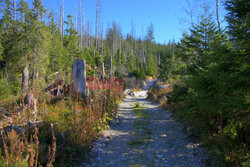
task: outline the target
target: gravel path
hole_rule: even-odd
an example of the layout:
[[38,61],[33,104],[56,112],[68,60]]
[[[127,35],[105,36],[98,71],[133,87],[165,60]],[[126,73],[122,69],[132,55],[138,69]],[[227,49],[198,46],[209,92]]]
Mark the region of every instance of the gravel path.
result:
[[[95,143],[91,152],[94,158],[91,161],[91,163],[83,166],[100,167],[174,167],[201,167],[205,166],[202,162],[203,156],[203,152],[199,145],[190,141],[184,133],[180,124],[175,121],[170,112],[164,110],[157,105],[146,100],[145,97],[133,97],[127,96],[120,105],[119,112],[116,119],[111,123],[109,130],[104,131],[102,137]],[[134,110],[134,109],[136,103],[140,105],[142,109]]]

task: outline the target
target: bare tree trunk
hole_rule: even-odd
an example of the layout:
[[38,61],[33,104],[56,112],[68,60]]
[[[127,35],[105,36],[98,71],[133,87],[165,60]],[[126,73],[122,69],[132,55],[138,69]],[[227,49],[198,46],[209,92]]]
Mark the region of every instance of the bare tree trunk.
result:
[[60,25],[61,37],[61,41],[63,39],[64,33],[64,0],[63,1],[62,7],[60,7]]
[[115,47],[114,49],[115,45],[115,40],[113,36],[113,45],[112,50],[113,48],[112,57],[114,60],[114,56],[115,52],[114,54],[115,50]]
[[64,0],[63,1],[63,7],[62,11],[63,9],[62,14],[62,38],[64,35]]
[[14,17],[14,21],[16,21],[16,0],[13,0],[13,9]]
[[81,10],[82,12],[81,5],[81,0],[79,0],[79,36],[80,34],[79,42],[79,46],[82,47],[81,42],[82,44],[82,22],[81,24],[82,21],[82,16],[81,18],[82,14]]
[[59,16],[60,10],[59,0],[57,0],[57,4],[56,8],[57,6],[56,15],[56,24],[59,25],[60,25],[60,20]]
[[88,47],[90,47],[90,24],[88,20]]
[[120,43],[119,47],[120,45],[119,52],[119,68],[121,64],[121,40],[122,40],[120,36]]
[[219,32],[221,31],[220,26],[219,13],[219,0],[216,0],[216,13],[218,26]]
[[133,48],[133,38],[132,36],[131,46],[131,50],[132,58],[134,54],[132,53],[134,53]]
[[127,51],[122,52],[124,53],[125,64],[127,65]]
[[83,47],[85,47],[85,41],[86,39],[85,40],[86,35],[86,31],[85,22],[85,13],[84,2],[83,5]]
[[112,77],[112,56],[110,56],[110,73],[109,76],[111,80]]
[[78,6],[77,2],[75,7],[76,15],[75,22],[76,30],[77,32],[78,30]]
[[86,72],[86,64],[85,60],[74,60],[73,63],[72,71],[73,75],[71,76],[73,76],[72,80],[73,82],[72,84],[74,92],[80,95],[84,98],[88,97],[87,96],[87,89]]
[[99,7],[99,0],[97,0],[96,9],[96,19],[95,32],[95,41],[96,49],[98,49],[98,21]]
[[[34,102],[34,98],[32,94],[29,94],[29,72],[27,67],[25,67],[23,71],[22,79],[21,92],[22,97],[23,109],[24,112],[24,105],[27,104],[28,104],[28,108],[30,108],[30,107]],[[23,95],[26,94],[25,96]]]
[[102,25],[101,41],[101,47],[103,59],[104,61],[104,42],[103,38],[104,34],[104,22]]
[[27,67],[25,67],[23,71],[22,79],[21,92],[22,95],[26,93],[27,95],[28,93],[28,88],[29,84],[28,86],[29,82],[29,72]]
[[62,39],[62,23],[63,25],[62,20],[62,7],[60,5],[60,27],[61,37],[61,41]]
[[102,66],[102,72],[104,78],[105,75],[105,65],[103,61]]

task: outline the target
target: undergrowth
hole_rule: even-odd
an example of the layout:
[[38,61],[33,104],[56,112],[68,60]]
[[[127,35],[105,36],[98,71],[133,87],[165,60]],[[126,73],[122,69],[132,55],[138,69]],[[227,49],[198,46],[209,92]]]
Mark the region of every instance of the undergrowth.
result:
[[0,104],[0,121],[1,125],[0,146],[0,166],[70,166],[73,164],[77,164],[90,159],[89,151],[93,142],[98,138],[103,130],[109,128],[108,124],[116,115],[118,109],[118,105],[123,97],[123,91],[115,88],[111,89],[89,90],[88,97],[84,99],[80,98],[80,96],[71,92],[70,87],[72,86],[67,86],[62,95],[54,95],[51,93],[44,92],[41,88],[37,87],[29,89],[29,93],[32,94],[36,102],[29,105],[25,103],[25,95],[13,93],[5,93],[9,96],[0,97],[3,99]]
[[[226,99],[230,98],[230,96],[223,99],[218,98],[219,92],[212,94],[197,94],[193,88],[189,88],[183,84],[175,84],[172,91],[161,89],[159,90],[155,89],[149,90],[149,99],[160,103],[163,107],[172,111],[177,119],[181,121],[186,129],[187,134],[194,139],[199,139],[205,149],[211,153],[210,158],[214,159],[222,166],[242,166],[246,167],[250,164],[249,151],[249,127],[249,115],[249,111],[232,111],[230,108],[230,103]],[[205,163],[210,166],[212,161],[208,159]]]

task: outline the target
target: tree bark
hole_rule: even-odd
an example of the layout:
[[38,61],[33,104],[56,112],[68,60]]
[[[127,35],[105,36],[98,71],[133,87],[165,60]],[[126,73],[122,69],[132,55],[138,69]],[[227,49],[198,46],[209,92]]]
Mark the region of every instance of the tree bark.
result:
[[80,95],[84,98],[88,97],[87,96],[87,89],[86,72],[86,64],[85,60],[74,60],[72,69],[73,67],[72,73],[73,73],[72,77],[73,84],[72,82],[73,90],[74,92]]
[[102,72],[104,78],[105,75],[105,65],[103,61],[102,66]]
[[121,41],[122,43],[121,39],[122,40],[120,36],[120,44],[119,47],[120,45],[119,50],[119,68],[121,64],[121,46],[122,44]]
[[63,4],[62,15],[62,38],[64,35],[64,26],[63,28],[64,24],[64,0],[63,0]]
[[96,19],[95,32],[95,41],[96,49],[98,49],[98,21],[99,7],[99,0],[97,0],[96,11]]
[[86,33],[85,20],[85,13],[84,2],[83,5],[83,47],[85,47],[85,39],[86,41],[85,37],[86,39]]
[[14,17],[14,21],[16,21],[16,0],[13,0],[13,7]]
[[23,71],[22,79],[22,83],[21,90],[22,95],[26,93],[27,95],[28,93],[28,88],[29,76],[29,72],[27,67],[25,67]]
[[109,76],[111,80],[112,77],[112,56],[110,56],[110,73]]
[[218,26],[219,32],[221,31],[220,26],[219,13],[219,0],[216,0],[216,13]]

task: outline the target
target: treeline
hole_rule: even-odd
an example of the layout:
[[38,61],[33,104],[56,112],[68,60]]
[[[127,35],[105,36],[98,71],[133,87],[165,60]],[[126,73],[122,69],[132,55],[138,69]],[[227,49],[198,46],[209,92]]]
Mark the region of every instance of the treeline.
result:
[[[158,68],[158,54],[159,48],[164,46],[154,43],[154,29],[152,23],[148,28],[147,33],[144,37],[138,38],[135,35],[135,30],[133,25],[131,32],[125,35],[122,34],[121,29],[118,23],[114,22],[107,29],[105,39],[102,32],[99,39],[92,35],[90,30],[82,32],[77,30],[82,29],[73,24],[73,16],[68,15],[64,22],[62,18],[58,24],[56,24],[55,14],[46,10],[42,4],[42,0],[34,0],[31,8],[26,1],[22,0],[18,1],[6,0],[0,0],[0,51],[1,95],[17,94],[20,90],[21,71],[27,66],[29,69],[31,77],[31,82],[35,81],[36,73],[38,73],[39,84],[43,85],[47,82],[51,81],[51,76],[60,70],[64,73],[70,73],[72,66],[73,59],[85,59],[89,65],[93,68],[101,69],[103,61],[104,63],[106,74],[110,74],[110,68],[112,74],[119,77],[130,75],[143,78],[147,75],[156,76]],[[89,69],[87,75],[94,75],[94,71]]]
[[[128,67],[129,61],[138,57],[138,39],[132,38],[134,50],[130,51],[129,39],[124,39],[118,40],[122,34],[110,35],[114,28],[119,26],[115,24],[107,30],[114,45],[110,46],[108,39],[102,40],[100,39],[96,40],[93,36],[88,33],[83,34],[77,31],[73,23],[73,17],[69,15],[64,23],[65,30],[61,24],[57,25],[53,13],[48,13],[42,4],[42,0],[34,0],[31,9],[26,1],[4,0],[0,0],[0,118],[0,166],[70,166],[75,165],[82,166],[83,161],[86,162],[90,160],[90,151],[91,145],[99,136],[102,130],[108,128],[108,124],[116,115],[118,108],[118,104],[123,97],[123,90],[115,87],[109,87],[109,89],[88,89],[88,97],[82,97],[82,95],[76,91],[73,83],[72,64],[75,59],[85,59],[87,63],[87,76],[96,77],[102,75],[102,63],[104,62],[106,69],[105,71],[108,75],[112,66],[111,74],[115,77],[122,77],[139,69],[136,64]],[[95,41],[104,43],[96,47]],[[148,44],[156,45],[152,40]],[[22,80],[22,74],[24,68],[25,74]],[[121,75],[118,70],[125,71]],[[124,52],[127,54],[126,60]],[[110,68],[110,58],[112,63]],[[122,68],[118,68],[119,63]],[[106,74],[106,78],[110,77]]]
[[168,99],[168,103],[177,115],[185,124],[192,125],[194,134],[199,136],[203,144],[214,156],[222,166],[249,166],[250,162],[249,152],[250,130],[249,132],[250,122],[249,98],[250,88],[250,43],[249,26],[250,15],[249,17],[250,6],[248,0],[228,0],[225,2],[227,27],[224,29],[220,26],[220,22],[215,18],[211,14],[208,7],[204,7],[204,12],[199,23],[191,27],[189,33],[185,33],[181,41],[177,44],[174,43],[165,49],[162,63],[159,70],[161,77],[173,83],[173,90]]

